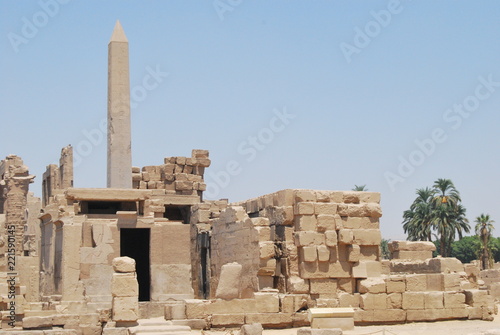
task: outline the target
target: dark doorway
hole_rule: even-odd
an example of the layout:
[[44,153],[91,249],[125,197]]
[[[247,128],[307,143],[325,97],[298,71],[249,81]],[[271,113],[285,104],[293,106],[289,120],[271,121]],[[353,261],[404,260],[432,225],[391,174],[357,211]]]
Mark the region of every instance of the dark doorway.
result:
[[149,256],[150,246],[150,229],[146,228],[120,228],[120,256],[127,256],[133,258],[136,262],[136,266],[137,278],[139,286],[139,301],[150,301],[150,260]]
[[189,223],[190,219],[189,217],[190,215],[190,206],[167,205],[166,205],[165,206],[165,211],[163,216],[169,220],[174,221],[180,221],[185,224]]

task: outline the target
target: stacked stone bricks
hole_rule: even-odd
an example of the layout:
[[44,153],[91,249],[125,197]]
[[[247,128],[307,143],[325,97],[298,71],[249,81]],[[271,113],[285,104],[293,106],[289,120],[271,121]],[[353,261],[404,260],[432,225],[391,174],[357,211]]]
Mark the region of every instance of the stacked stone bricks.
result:
[[144,166],[142,170],[138,167],[133,167],[132,172],[133,188],[140,189],[163,189],[172,194],[191,195],[201,195],[201,192],[206,190],[206,185],[203,179],[204,172],[206,167],[210,166],[209,152],[206,150],[193,150],[191,158],[183,157],[168,157],[164,159],[164,164],[157,166]]

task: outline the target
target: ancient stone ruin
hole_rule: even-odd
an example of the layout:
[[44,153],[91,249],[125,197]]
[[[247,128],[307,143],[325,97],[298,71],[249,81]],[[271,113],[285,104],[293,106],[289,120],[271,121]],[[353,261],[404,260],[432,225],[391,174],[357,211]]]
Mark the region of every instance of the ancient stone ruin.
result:
[[238,203],[230,203],[226,200],[208,201],[203,199],[205,169],[210,166],[209,151],[194,149],[189,157],[167,157],[157,166],[132,167],[130,161],[130,106],[128,88],[128,42],[118,22],[109,45],[108,163],[108,188],[73,188],[73,152],[71,146],[63,148],[59,165],[51,164],[43,175],[42,199],[38,199],[28,190],[33,178],[19,156],[11,155],[0,162],[0,290],[3,329],[15,328],[28,334],[101,334],[135,334],[159,332],[182,334],[194,329],[247,326],[241,332],[265,328],[303,327],[351,329],[354,325],[459,319],[491,320],[496,313],[493,292],[499,292],[500,275],[496,269],[482,274],[476,264],[463,264],[455,258],[432,258],[433,243],[397,241],[391,244],[392,260],[382,260],[380,249],[380,194],[374,192],[301,190],[287,189]]

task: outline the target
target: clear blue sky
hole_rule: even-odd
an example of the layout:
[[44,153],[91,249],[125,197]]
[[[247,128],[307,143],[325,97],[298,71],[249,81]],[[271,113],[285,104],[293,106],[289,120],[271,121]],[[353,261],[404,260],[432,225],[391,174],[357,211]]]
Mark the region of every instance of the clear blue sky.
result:
[[[470,221],[483,212],[500,222],[499,196],[500,54],[500,2],[494,1],[400,1],[247,1],[121,1],[72,0],[14,1],[0,0],[0,110],[2,123],[0,157],[13,153],[21,156],[37,179],[31,190],[41,195],[40,181],[46,165],[58,162],[61,147],[72,143],[79,158],[75,170],[75,187],[104,187],[106,175],[106,144],[98,125],[107,115],[107,45],[117,18],[121,21],[129,40],[132,96],[132,137],[133,165],[160,165],[166,156],[190,156],[191,148],[209,149],[212,163],[205,176],[214,197],[239,201],[287,188],[346,190],[365,183],[370,191],[381,191],[384,216],[381,220],[382,236],[393,239],[404,238],[401,222],[402,213],[412,203],[417,188],[429,186],[438,178],[451,178],[460,192]],[[275,119],[276,113],[294,115],[285,122]],[[231,171],[230,181],[220,177]]]

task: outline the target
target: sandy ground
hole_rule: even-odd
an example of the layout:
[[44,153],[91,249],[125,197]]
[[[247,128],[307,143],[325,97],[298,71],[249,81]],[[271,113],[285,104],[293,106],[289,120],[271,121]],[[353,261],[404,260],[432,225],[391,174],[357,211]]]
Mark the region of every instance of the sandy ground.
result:
[[[500,335],[500,315],[497,315],[493,321],[468,320],[460,321],[423,322],[398,325],[374,326],[358,326],[353,330],[343,332],[344,335],[404,335],[439,335],[443,334],[448,335],[482,335],[489,330],[498,330],[498,334]],[[264,330],[263,335],[297,335],[297,329],[283,329],[281,330]],[[235,330],[215,331],[203,331],[207,335],[238,335],[240,330],[234,329]]]

